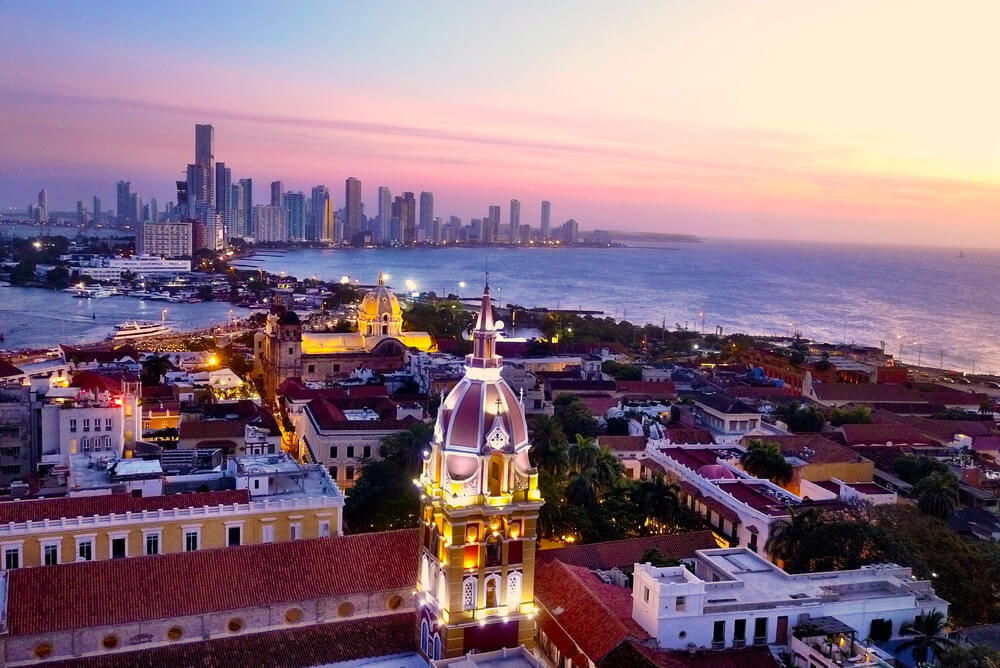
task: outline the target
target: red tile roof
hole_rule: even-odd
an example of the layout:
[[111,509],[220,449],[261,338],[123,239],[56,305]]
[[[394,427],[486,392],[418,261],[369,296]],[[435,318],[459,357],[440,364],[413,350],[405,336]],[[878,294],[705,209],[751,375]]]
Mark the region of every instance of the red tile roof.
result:
[[676,387],[672,381],[653,382],[645,381],[616,381],[616,384],[618,392],[631,395],[641,395],[659,398],[669,398],[677,396]]
[[190,493],[145,497],[133,497],[129,494],[121,494],[10,501],[0,503],[0,523],[35,521],[50,519],[84,517],[151,510],[227,505],[250,502],[249,490],[225,490],[200,493]]
[[620,400],[607,396],[585,396],[578,398],[589,410],[592,415],[597,416],[605,416],[609,410],[618,406]]
[[383,384],[379,385],[365,385],[349,386],[347,389],[348,396],[355,398],[375,398],[388,396],[388,388]]
[[711,444],[713,441],[710,430],[700,428],[671,426],[667,428],[667,437],[672,443],[689,444]]
[[535,586],[536,598],[563,632],[576,643],[591,661],[598,662],[629,636],[645,641],[649,636],[631,617],[632,605],[631,590],[604,583],[587,568],[568,565],[556,560],[544,562],[536,571]]
[[[7,625],[11,637],[103,626],[109,626],[307,600],[412,587],[417,578],[418,530],[406,530],[225,548],[146,557],[67,564],[56,568],[21,569],[9,572],[7,590]],[[66,593],[65,605],[52,606],[53,591]]]
[[55,668],[158,668],[165,666],[176,668],[219,668],[230,666],[245,668],[302,668],[404,653],[415,651],[415,614],[408,612],[316,625],[292,627],[266,632],[244,634],[209,640],[53,662],[45,665]]
[[305,386],[299,378],[289,378],[282,382],[277,389],[277,395],[282,396],[293,401],[307,401],[317,397],[331,398],[343,398],[348,395],[344,390],[338,387],[332,388],[312,389]]
[[607,447],[616,452],[628,452],[645,451],[647,440],[647,436],[609,436],[606,435],[597,437],[599,445]]
[[71,386],[94,392],[108,392],[114,394],[121,393],[122,389],[120,379],[107,376],[91,371],[84,371],[73,374]]
[[903,385],[897,384],[880,384],[868,383],[864,384],[846,383],[814,383],[813,388],[816,395],[820,400],[836,401],[849,401],[863,403],[877,402],[882,403],[920,403],[925,401],[920,394]]
[[712,532],[706,530],[680,534],[651,536],[640,538],[570,546],[559,548],[536,551],[538,560],[558,560],[566,564],[601,570],[631,567],[646,551],[655,548],[665,557],[677,559],[694,557],[696,549],[713,549],[718,547]]
[[1000,451],[1000,435],[995,435],[991,436],[977,436],[972,439],[972,449],[977,452],[983,452]]
[[782,455],[799,457],[809,463],[857,462],[864,459],[851,449],[833,441],[821,434],[796,434],[785,436],[770,436],[762,439],[750,437],[741,438],[741,444],[745,445],[752,440],[761,440],[778,443]]
[[[405,429],[418,420],[410,416],[400,420],[396,419],[397,404],[384,396],[374,398],[351,398],[336,400],[330,400],[323,398],[315,398],[305,405],[305,409],[320,430],[364,430]],[[379,415],[380,420],[348,420],[343,410],[370,409]]]
[[913,445],[914,444],[937,445],[936,441],[925,436],[916,429],[908,424],[849,424],[841,426],[846,445],[883,445],[888,443]]

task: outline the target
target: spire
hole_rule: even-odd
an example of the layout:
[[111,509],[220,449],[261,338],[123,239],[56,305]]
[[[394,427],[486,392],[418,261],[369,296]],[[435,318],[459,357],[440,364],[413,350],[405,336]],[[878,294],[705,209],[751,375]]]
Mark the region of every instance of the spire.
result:
[[378,287],[384,287],[384,279],[383,272],[379,271],[378,277],[377,281]]
[[481,362],[488,360],[494,361],[488,366],[494,366],[500,362],[494,353],[494,346],[496,333],[488,282],[485,286],[473,333],[473,352],[470,357]]

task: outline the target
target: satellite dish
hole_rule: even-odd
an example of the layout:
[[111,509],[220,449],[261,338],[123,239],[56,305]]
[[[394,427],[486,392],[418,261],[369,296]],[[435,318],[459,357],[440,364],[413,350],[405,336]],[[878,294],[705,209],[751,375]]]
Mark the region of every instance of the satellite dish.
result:
[[495,330],[501,330],[505,327],[503,322],[499,320],[495,322]]

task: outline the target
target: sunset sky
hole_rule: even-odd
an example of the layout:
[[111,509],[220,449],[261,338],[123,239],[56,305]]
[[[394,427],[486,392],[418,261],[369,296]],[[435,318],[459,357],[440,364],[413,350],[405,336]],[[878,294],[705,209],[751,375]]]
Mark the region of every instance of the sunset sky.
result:
[[522,221],[537,226],[540,199],[553,201],[553,223],[576,217],[582,227],[694,233],[705,236],[817,239],[1000,247],[1000,2],[665,2],[276,3],[199,1],[167,3],[0,1],[0,206],[23,209],[44,186],[52,209],[68,209],[96,194],[112,209],[115,181],[127,177],[145,199],[174,200],[173,183],[192,159],[195,122],[215,125],[217,158],[233,168],[233,178],[253,177],[258,204],[276,178],[295,191],[326,183],[342,207],[344,177],[362,179],[367,214],[375,215],[375,188],[435,192],[435,214],[482,217],[490,204],[522,200]]

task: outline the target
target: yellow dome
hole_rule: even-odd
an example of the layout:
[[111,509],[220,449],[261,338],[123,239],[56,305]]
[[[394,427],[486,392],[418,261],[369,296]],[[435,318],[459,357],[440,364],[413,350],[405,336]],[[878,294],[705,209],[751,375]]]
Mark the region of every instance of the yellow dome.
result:
[[378,279],[378,286],[365,295],[358,310],[359,331],[367,335],[384,335],[397,336],[401,330],[402,320],[402,312],[397,297],[385,286],[383,277],[380,272]]

